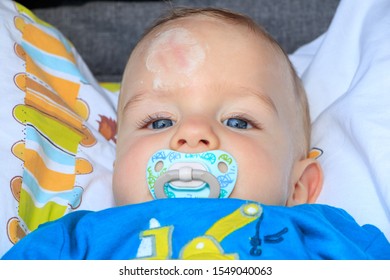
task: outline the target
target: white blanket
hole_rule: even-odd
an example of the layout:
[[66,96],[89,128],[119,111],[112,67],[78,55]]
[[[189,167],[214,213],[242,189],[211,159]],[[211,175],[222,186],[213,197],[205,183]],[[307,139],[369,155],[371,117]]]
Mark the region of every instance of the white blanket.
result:
[[342,0],[327,32],[314,41],[298,49],[291,57],[292,61],[303,80],[308,93],[313,124],[312,142],[314,147],[318,148],[324,152],[319,158],[324,170],[325,178],[323,191],[318,202],[344,208],[361,224],[370,223],[379,227],[390,240],[390,0],[375,0],[371,1],[361,0]]
[[[291,58],[303,80],[308,92],[313,122],[313,146],[323,152],[320,158],[325,174],[324,188],[318,202],[344,208],[361,224],[369,223],[378,226],[390,240],[390,147],[390,72],[390,0],[342,0],[328,31],[316,40],[300,48]],[[24,229],[19,213],[20,187],[27,182],[21,178],[25,173],[23,152],[25,147],[33,148],[32,141],[26,143],[25,124],[15,117],[15,108],[24,108],[26,88],[19,77],[27,71],[25,57],[18,47],[29,40],[22,35],[32,34],[30,29],[24,33],[23,25],[34,21],[35,17],[21,7],[17,7],[9,0],[1,0],[0,5],[0,81],[3,97],[0,107],[0,125],[4,131],[0,143],[0,152],[6,160],[0,162],[0,245],[0,256],[17,241]],[[101,90],[76,51],[72,49],[72,54],[77,62],[72,69],[77,69],[88,82],[78,82],[80,89],[77,99],[88,105],[88,117],[84,124],[92,133],[96,141],[94,145],[79,146],[71,164],[81,163],[75,174],[75,189],[83,191],[80,205],[73,205],[75,209],[67,208],[65,212],[84,209],[98,210],[113,206],[112,192],[110,188],[112,165],[115,155],[115,145],[110,124],[116,120],[115,107],[117,95]],[[33,29],[40,34],[52,35],[67,48],[66,40],[58,38],[59,33],[38,21]],[[36,221],[30,210],[22,212]],[[59,75],[64,72],[49,72]],[[56,119],[57,126],[62,120]]]

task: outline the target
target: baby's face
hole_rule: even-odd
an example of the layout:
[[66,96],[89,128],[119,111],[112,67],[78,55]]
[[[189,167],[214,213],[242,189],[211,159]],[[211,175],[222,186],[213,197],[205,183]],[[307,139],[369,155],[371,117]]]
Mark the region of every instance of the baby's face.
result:
[[152,154],[161,149],[169,149],[185,153],[195,153],[218,149],[228,152],[236,159],[239,171],[236,185],[230,197],[259,201],[266,204],[285,205],[292,188],[294,168],[292,130],[294,115],[294,94],[287,64],[266,41],[244,27],[225,23],[218,20],[198,16],[191,19],[182,19],[166,24],[156,32],[149,34],[131,56],[124,75],[120,104],[118,109],[119,125],[117,144],[117,157],[115,165],[113,182],[114,192],[118,205],[148,201],[153,199],[148,188],[146,178],[146,169],[148,161]]

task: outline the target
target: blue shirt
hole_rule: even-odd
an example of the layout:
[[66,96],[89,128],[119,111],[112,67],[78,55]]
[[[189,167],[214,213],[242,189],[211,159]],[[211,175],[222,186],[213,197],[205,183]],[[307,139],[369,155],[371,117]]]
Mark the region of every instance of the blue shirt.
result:
[[98,212],[86,211],[75,211],[56,221],[44,224],[17,243],[2,258],[7,259],[181,259],[390,259],[390,244],[380,230],[371,225],[360,226],[343,210],[328,206],[316,204],[306,204],[292,207],[272,206],[262,205],[254,202],[235,199],[177,199],[157,200],[140,204],[112,208]]

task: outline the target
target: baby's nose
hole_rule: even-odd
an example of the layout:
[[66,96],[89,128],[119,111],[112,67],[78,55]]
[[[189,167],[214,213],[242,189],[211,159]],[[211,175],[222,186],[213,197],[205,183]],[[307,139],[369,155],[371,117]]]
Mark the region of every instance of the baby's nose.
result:
[[193,117],[186,119],[182,120],[178,127],[176,132],[172,138],[170,144],[170,148],[177,151],[188,152],[201,152],[209,150],[214,150],[219,148],[220,141],[212,126],[211,121],[204,117]]

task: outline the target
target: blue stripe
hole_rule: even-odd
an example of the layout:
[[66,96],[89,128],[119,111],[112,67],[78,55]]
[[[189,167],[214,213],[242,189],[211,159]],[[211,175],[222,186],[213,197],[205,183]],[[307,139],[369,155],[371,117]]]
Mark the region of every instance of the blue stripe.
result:
[[45,204],[48,202],[53,200],[53,198],[59,198],[63,200],[74,208],[80,204],[83,191],[82,187],[76,187],[71,190],[67,191],[55,192],[52,191],[50,192],[43,189],[39,186],[35,178],[26,170],[23,173],[23,184],[28,187],[29,191],[32,195],[37,203],[41,204]]
[[80,80],[84,80],[80,72],[76,66],[71,62],[63,58],[63,59],[59,58],[44,52],[27,43],[23,41],[22,44],[23,49],[25,50],[32,59],[47,67],[61,72],[66,73],[79,78]]
[[74,166],[75,164],[75,156],[71,154],[67,153],[60,149],[42,135],[40,133],[35,127],[28,125],[26,127],[26,141],[32,141],[36,143],[40,146],[41,146],[44,153],[48,158],[57,163],[70,166]]

